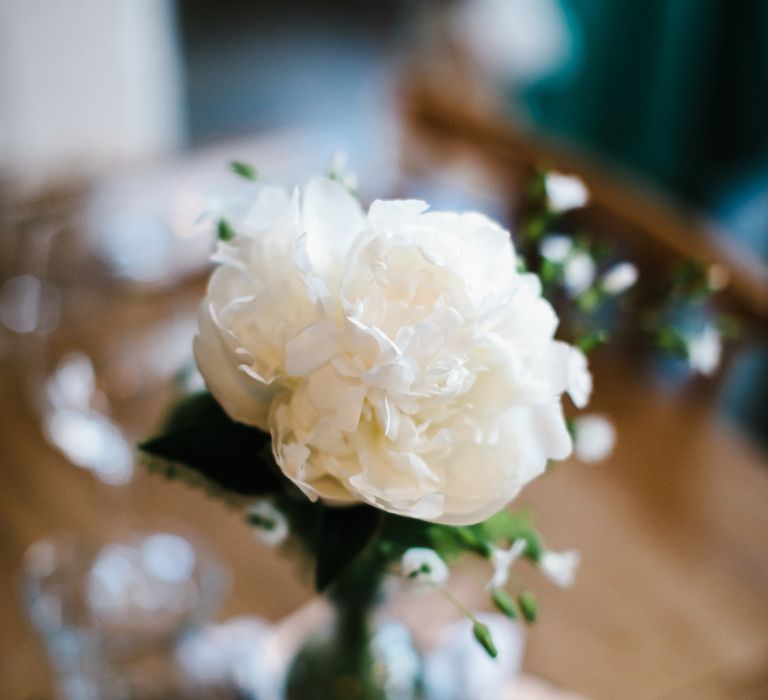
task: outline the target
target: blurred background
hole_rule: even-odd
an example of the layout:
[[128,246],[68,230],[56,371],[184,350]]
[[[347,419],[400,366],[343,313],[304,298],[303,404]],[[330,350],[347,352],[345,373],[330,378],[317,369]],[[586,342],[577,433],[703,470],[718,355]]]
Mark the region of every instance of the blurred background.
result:
[[[653,250],[640,273],[653,279],[669,256],[697,255],[728,270],[733,304],[753,329],[739,349],[728,354],[719,380],[692,389],[666,367],[642,364],[646,377],[627,380],[639,361],[605,356],[604,379],[597,365],[597,408],[615,417],[620,437],[614,461],[586,474],[569,465],[529,496],[546,530],[585,551],[584,579],[576,593],[552,594],[551,616],[530,632],[525,668],[590,697],[768,697],[768,460],[768,358],[765,341],[768,295],[768,4],[760,0],[385,0],[374,3],[315,0],[265,2],[184,0],[0,0],[0,400],[3,404],[0,506],[0,698],[54,698],[50,663],[28,620],[32,619],[63,678],[82,639],[57,636],[63,615],[50,622],[48,579],[60,577],[56,595],[84,574],[75,545],[54,538],[23,559],[32,542],[66,530],[95,551],[122,541],[121,563],[141,561],[162,584],[152,605],[167,611],[178,591],[157,559],[186,562],[195,601],[173,612],[161,632],[240,614],[279,620],[311,596],[289,564],[253,541],[235,514],[178,484],[167,484],[135,467],[132,444],[156,426],[172,396],[197,384],[189,349],[212,240],[199,218],[212,198],[239,185],[225,167],[232,158],[253,163],[267,181],[290,183],[327,168],[334,153],[346,153],[365,202],[376,196],[423,196],[436,206],[479,208],[514,225],[520,184],[532,167],[552,167],[581,175],[593,191],[594,212],[572,226],[587,226],[638,251]],[[549,500],[560,488],[576,494],[567,505]],[[66,697],[100,697],[77,685]],[[81,617],[93,614],[91,599],[78,602]]]

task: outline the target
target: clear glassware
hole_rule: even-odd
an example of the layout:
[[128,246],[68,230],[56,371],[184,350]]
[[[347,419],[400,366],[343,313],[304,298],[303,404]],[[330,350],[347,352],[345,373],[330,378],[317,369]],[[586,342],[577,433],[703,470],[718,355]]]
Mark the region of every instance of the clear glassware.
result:
[[[60,195],[63,201],[21,202],[10,224],[13,249],[6,260],[11,270],[0,286],[0,327],[11,335],[19,370],[17,374],[45,438],[72,463],[90,471],[105,484],[120,485],[130,482],[134,467],[133,443],[155,427],[175,389],[172,380],[181,367],[191,366],[191,345],[195,329],[195,308],[200,299],[211,239],[196,228],[190,216],[168,221],[168,212],[159,211],[162,196],[155,204],[145,201],[151,182],[140,191],[125,182],[121,186],[91,186]],[[169,207],[173,202],[172,190],[165,186]],[[197,201],[189,206],[197,212],[205,204]]]
[[179,646],[209,621],[226,588],[228,576],[218,561],[201,545],[173,531],[129,531],[114,539],[86,542],[66,534],[33,543],[25,555],[23,576],[23,595],[30,618],[41,635],[50,657],[63,700],[109,700],[229,697],[223,688],[212,688],[185,674],[176,657]]

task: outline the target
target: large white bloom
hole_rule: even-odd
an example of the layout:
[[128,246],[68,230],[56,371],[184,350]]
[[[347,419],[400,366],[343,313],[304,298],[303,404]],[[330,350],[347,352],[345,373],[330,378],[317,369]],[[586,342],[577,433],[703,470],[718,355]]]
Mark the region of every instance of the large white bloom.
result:
[[277,464],[308,496],[338,503],[364,501],[387,511],[430,521],[457,524],[477,522],[499,510],[544,469],[547,460],[565,458],[572,448],[559,400],[563,391],[585,385],[586,364],[574,373],[572,347],[553,339],[558,320],[534,275],[516,273],[515,252],[508,232],[481,214],[430,212],[424,201],[374,201],[367,214],[345,188],[329,179],[314,179],[291,195],[280,188],[264,187],[249,205],[233,205],[224,212],[238,237],[218,245],[215,270],[201,309],[195,351],[197,363],[209,389],[233,419],[271,431]]

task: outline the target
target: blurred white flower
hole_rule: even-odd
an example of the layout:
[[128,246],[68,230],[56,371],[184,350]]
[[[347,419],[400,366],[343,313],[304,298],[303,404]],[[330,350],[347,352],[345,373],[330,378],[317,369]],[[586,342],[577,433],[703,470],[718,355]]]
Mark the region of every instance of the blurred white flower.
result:
[[578,459],[588,463],[602,461],[610,455],[614,448],[616,440],[616,432],[612,423],[604,417],[596,414],[590,414],[577,417],[574,421],[574,431],[575,453]]
[[713,324],[708,323],[701,332],[687,338],[688,352],[688,363],[692,370],[704,376],[711,376],[718,368],[721,360],[722,348],[721,336],[718,330]]
[[283,472],[311,499],[322,498],[335,503],[363,501],[390,512],[424,520],[452,524],[478,523],[500,509],[545,468],[548,459],[564,459],[572,449],[560,401],[562,391],[573,388],[572,347],[553,339],[558,320],[535,275],[517,272],[514,248],[508,232],[480,213],[428,212],[424,201],[374,201],[367,213],[342,185],[319,177],[291,194],[274,186],[257,188],[255,201],[230,205],[221,212],[238,236],[220,244],[214,258],[218,263],[200,311],[194,357],[210,391],[233,419],[271,432],[276,459]]
[[439,585],[445,582],[448,578],[449,573],[446,564],[433,549],[417,547],[408,549],[404,554],[401,561],[401,572],[404,577],[420,583],[426,583],[434,585]]
[[567,293],[570,297],[575,298],[590,288],[594,282],[596,273],[596,267],[593,258],[587,253],[583,251],[577,251],[566,259],[563,271],[564,279],[564,285]]
[[572,586],[575,580],[576,571],[580,563],[580,554],[575,548],[561,552],[557,552],[546,550],[542,555],[539,564],[542,571],[547,578],[558,586],[564,587],[568,587]]
[[256,537],[261,541],[270,546],[278,546],[284,542],[289,533],[289,525],[283,513],[279,510],[268,500],[260,500],[250,505],[246,511],[246,517]]
[[589,200],[589,192],[583,181],[577,177],[553,172],[545,175],[545,187],[550,210],[556,213],[563,213],[567,211],[585,206]]
[[493,574],[488,586],[490,589],[503,588],[508,582],[510,570],[514,563],[521,557],[525,550],[527,544],[525,539],[520,538],[514,541],[512,545],[507,549],[503,549],[494,547],[492,551],[491,560],[493,568]]
[[[525,646],[524,626],[501,615],[486,613],[477,613],[476,618],[488,628],[498,651],[498,658],[490,658],[473,637],[473,622],[467,618],[440,627],[435,646],[424,657],[424,671],[426,700],[499,700],[506,698],[522,699],[523,695],[516,692],[517,682],[511,681],[514,689],[510,691],[510,681],[519,677],[522,668]],[[529,700],[544,700],[544,695],[536,695],[524,696]]]
[[636,266],[629,262],[623,262],[615,265],[604,274],[602,281],[602,287],[605,292],[612,295],[617,295],[626,291],[636,283],[638,278],[638,271]]
[[564,10],[556,0],[470,0],[452,5],[451,23],[461,47],[473,57],[482,69],[503,80],[519,83],[532,83],[556,72],[569,65],[575,51],[574,40]]
[[543,257],[553,263],[559,264],[565,262],[572,250],[573,246],[572,238],[566,235],[558,234],[554,234],[545,237],[541,242],[540,247],[540,252]]
[[582,408],[586,406],[592,393],[593,385],[593,381],[592,376],[588,369],[588,361],[586,355],[579,349],[575,347],[571,347],[569,351],[567,367],[568,376],[567,383],[567,392],[574,404],[578,408]]

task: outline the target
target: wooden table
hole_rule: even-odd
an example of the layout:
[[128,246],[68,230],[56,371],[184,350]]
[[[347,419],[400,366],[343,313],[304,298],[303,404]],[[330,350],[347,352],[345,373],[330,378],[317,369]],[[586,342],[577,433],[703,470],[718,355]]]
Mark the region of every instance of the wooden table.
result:
[[[597,388],[593,408],[612,416],[621,438],[613,458],[601,465],[562,464],[525,490],[518,503],[533,507],[540,528],[553,548],[579,547],[584,559],[576,587],[562,592],[531,572],[531,581],[541,600],[541,621],[530,631],[526,670],[598,700],[667,698],[696,699],[768,698],[768,461],[736,429],[711,412],[711,398],[702,391],[672,391],[661,383],[639,358],[606,354],[595,359]],[[257,543],[238,516],[221,503],[183,485],[140,473],[128,494],[119,495],[71,465],[41,440],[35,421],[21,401],[17,369],[7,360],[0,372],[0,699],[23,700],[52,698],[52,686],[45,654],[23,611],[18,592],[18,574],[23,552],[34,540],[64,528],[87,536],[121,520],[150,521],[159,517],[186,523],[203,533],[233,572],[233,586],[220,612],[221,618],[250,613],[278,620],[311,597],[310,587],[296,572],[295,565]],[[450,612],[440,600],[434,608],[438,617]],[[486,599],[476,586],[477,601]]]

